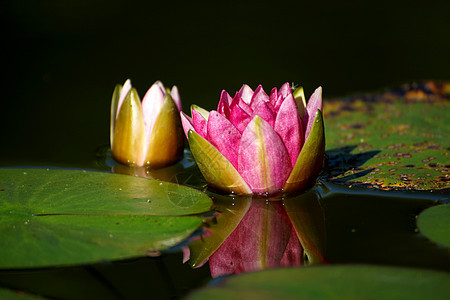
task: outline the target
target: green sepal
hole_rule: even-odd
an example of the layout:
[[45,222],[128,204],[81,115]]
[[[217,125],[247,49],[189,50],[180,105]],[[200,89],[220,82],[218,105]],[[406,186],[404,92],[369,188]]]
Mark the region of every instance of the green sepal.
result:
[[231,163],[208,141],[192,130],[189,130],[188,137],[190,148],[193,155],[201,172],[210,186],[217,189],[228,193],[243,194],[252,194],[251,190],[245,181]]

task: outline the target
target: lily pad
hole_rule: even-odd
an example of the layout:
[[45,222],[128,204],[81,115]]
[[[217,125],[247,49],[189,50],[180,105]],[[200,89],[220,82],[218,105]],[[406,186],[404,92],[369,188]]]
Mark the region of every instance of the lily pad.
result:
[[450,248],[450,204],[444,204],[428,208],[421,213],[418,218],[417,223],[419,229],[422,234],[431,240],[446,247]]
[[385,267],[362,265],[358,266],[350,265],[346,266],[326,266],[277,269],[239,275],[230,278],[219,286],[212,286],[198,291],[191,295],[191,299],[295,299],[416,299],[448,299],[450,295],[450,289],[448,285],[450,278],[448,273],[420,269]]
[[438,84],[430,82],[419,85],[405,86],[399,89],[377,94],[361,95],[325,101],[324,105],[326,134],[326,147],[329,160],[325,178],[334,183],[388,190],[446,190],[450,189],[449,173],[450,125],[448,121],[449,101],[450,96],[447,91],[449,83]]
[[150,251],[159,251],[180,243],[197,229],[202,223],[200,218],[186,215],[198,214],[209,210],[212,204],[211,199],[205,194],[194,189],[164,182],[129,176],[106,173],[77,170],[45,169],[0,169],[0,257],[0,268],[19,268],[74,264],[125,258],[144,255]]

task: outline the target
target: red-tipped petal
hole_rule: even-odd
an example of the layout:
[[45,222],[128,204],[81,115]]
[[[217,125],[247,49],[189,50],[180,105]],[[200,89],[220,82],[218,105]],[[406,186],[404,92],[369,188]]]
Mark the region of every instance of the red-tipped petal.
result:
[[275,119],[276,116],[272,109],[269,106],[270,103],[266,102],[259,102],[261,103],[257,106],[255,108],[253,111],[252,118],[257,115],[259,116],[267,122],[268,122],[270,126],[274,127]]
[[207,127],[207,140],[217,148],[222,154],[226,159],[228,159],[235,168],[238,169],[238,152],[239,144],[241,137],[240,132],[236,129],[232,123],[219,113],[215,111],[211,111],[208,118]]
[[187,115],[183,112],[181,110],[180,115],[183,128],[186,138],[188,137],[188,131],[191,130],[195,130],[193,125],[193,121],[192,118]]
[[251,102],[252,97],[254,93],[253,91],[248,85],[244,84],[239,91],[239,94],[241,98],[242,98],[245,103],[250,104]]
[[289,155],[291,161],[291,165],[294,166],[296,162],[302,146],[303,142],[303,134],[301,126],[301,121],[298,114],[296,107],[295,101],[292,97],[288,97],[282,104],[280,108],[276,117],[274,128],[275,130],[280,136],[283,141]]
[[269,96],[266,94],[261,85],[259,85],[255,91],[252,97],[251,104],[250,102],[250,106],[253,110],[262,102],[269,102],[270,100]]
[[282,141],[279,136],[270,125],[259,116],[255,116],[244,131],[241,140],[239,147],[238,170],[242,177],[250,187],[254,193],[276,193],[282,188],[292,169],[289,155]]
[[203,137],[206,138],[207,136],[207,121],[201,113],[194,108],[192,108],[191,111],[193,124],[195,131]]
[[305,116],[308,116],[303,119],[303,128],[305,128],[305,141],[309,135],[310,132],[316,116],[317,110],[323,111],[322,110],[322,88],[320,87],[319,86],[311,96],[307,104],[306,109]]

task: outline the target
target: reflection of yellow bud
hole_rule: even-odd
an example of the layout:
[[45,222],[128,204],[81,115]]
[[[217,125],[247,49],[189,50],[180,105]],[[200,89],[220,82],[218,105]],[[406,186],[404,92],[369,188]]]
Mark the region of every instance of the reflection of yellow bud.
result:
[[177,89],[175,85],[170,92],[165,89],[162,83],[158,81],[153,84],[144,97],[142,103],[136,90],[132,88],[130,80],[127,80],[123,86],[117,84],[112,98],[111,111],[111,132],[110,139],[112,152],[114,159],[123,164],[138,166],[148,166],[156,168],[163,167],[174,163],[183,156],[183,132],[179,115],[181,104]]

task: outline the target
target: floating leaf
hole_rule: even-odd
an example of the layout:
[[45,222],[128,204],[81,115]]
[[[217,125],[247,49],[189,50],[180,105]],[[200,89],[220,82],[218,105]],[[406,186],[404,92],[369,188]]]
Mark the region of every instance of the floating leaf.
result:
[[354,299],[418,299],[448,299],[450,295],[448,284],[450,277],[448,273],[420,269],[406,268],[382,267],[360,265],[360,266],[349,265],[347,266],[328,266],[293,268],[276,269],[239,275],[230,278],[223,284],[202,289],[191,295],[191,299],[290,299],[343,299],[347,300]]
[[177,244],[186,238],[201,225],[201,219],[193,216],[184,216],[208,211],[213,202],[208,196],[196,190],[174,184],[134,177],[107,173],[52,169],[0,169],[0,257],[0,268],[30,267],[73,264],[115,259],[144,255],[149,251],[162,250]]
[[437,243],[445,246],[450,248],[450,204],[444,204],[428,208],[421,213],[418,218],[417,223],[419,229],[421,233],[431,240]]
[[445,84],[439,85],[432,83],[428,83],[417,88],[406,87],[402,90],[391,91],[381,94],[373,94],[326,101],[324,105],[326,134],[326,145],[329,161],[326,179],[334,183],[363,186],[388,190],[402,189],[425,190],[438,190],[450,188],[448,177],[449,172],[448,157],[450,134],[450,125],[448,121],[449,101],[448,96],[445,92]]

